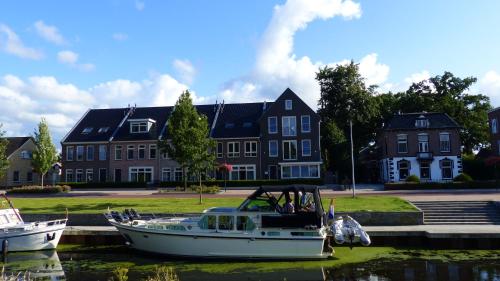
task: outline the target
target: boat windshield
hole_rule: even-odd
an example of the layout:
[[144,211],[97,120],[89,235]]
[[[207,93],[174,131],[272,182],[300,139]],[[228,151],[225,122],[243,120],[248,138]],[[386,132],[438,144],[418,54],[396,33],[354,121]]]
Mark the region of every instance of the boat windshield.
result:
[[273,196],[266,197],[260,196],[259,197],[253,198],[249,198],[243,202],[243,203],[239,208],[240,211],[261,212],[276,212],[277,210],[277,199]]

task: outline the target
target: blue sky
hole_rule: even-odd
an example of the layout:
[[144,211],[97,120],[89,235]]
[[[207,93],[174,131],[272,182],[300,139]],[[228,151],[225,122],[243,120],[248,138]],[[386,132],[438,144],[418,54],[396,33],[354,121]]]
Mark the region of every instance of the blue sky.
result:
[[320,94],[313,74],[321,65],[343,63],[351,59],[360,63],[361,71],[368,83],[379,84],[381,91],[406,89],[412,81],[418,81],[448,70],[459,76],[474,76],[479,79],[472,92],[490,95],[493,106],[500,106],[500,32],[499,1],[388,1],[294,0],[284,1],[180,1],[123,1],[10,1],[0,3],[0,121],[9,136],[31,134],[37,122],[43,115],[48,120],[57,143],[88,108],[125,106],[134,103],[139,106],[172,105],[183,89],[193,90],[197,104],[218,101],[235,102],[272,100],[289,86],[314,108]]

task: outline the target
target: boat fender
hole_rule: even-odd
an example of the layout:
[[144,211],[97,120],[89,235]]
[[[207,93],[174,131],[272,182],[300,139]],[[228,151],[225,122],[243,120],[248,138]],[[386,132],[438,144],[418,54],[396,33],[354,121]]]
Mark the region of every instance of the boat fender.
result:
[[366,232],[367,231],[362,230],[360,234],[360,241],[363,246],[369,246],[371,244],[371,240],[369,236]]
[[2,241],[2,253],[4,258],[5,258],[8,252],[8,240],[6,239]]

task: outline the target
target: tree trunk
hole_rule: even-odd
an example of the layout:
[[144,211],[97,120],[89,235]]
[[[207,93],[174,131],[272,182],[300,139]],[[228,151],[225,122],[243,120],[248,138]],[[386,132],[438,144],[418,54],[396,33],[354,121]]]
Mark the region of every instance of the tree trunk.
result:
[[202,181],[201,172],[199,175],[199,184],[200,192],[199,197],[200,195],[199,200],[199,204],[202,204],[202,196],[203,192],[202,185]]
[[41,176],[41,185],[42,189],[44,185],[43,181],[44,183],[44,177],[45,173],[42,173]]
[[187,176],[186,167],[183,167],[183,173],[184,187],[184,191],[188,190],[187,189]]

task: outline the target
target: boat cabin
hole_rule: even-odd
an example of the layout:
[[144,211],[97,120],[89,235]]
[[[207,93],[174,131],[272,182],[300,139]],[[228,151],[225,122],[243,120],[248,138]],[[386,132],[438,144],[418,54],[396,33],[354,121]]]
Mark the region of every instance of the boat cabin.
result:
[[0,227],[9,227],[14,226],[18,224],[22,224],[23,222],[19,215],[19,212],[16,208],[15,212],[14,210],[10,208],[8,209],[0,209]]

